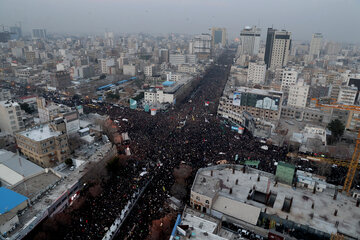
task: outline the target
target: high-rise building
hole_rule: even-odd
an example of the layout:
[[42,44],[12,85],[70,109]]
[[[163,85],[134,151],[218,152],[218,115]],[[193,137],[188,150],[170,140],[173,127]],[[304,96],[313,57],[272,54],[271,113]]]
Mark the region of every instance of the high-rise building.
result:
[[297,81],[298,76],[298,72],[293,69],[287,69],[282,72],[281,89],[281,91],[284,93],[288,93],[291,85],[295,85]]
[[32,32],[32,38],[35,39],[46,39],[46,30],[44,29],[33,29]]
[[264,63],[260,63],[250,62],[249,65],[248,69],[247,82],[251,84],[262,84],[265,82],[266,70],[266,66]]
[[211,35],[207,34],[199,34],[201,35],[197,35],[194,37],[193,52],[195,54],[196,54],[198,59],[207,59],[211,54],[211,39],[212,39]]
[[312,39],[310,45],[309,55],[313,58],[318,58],[320,55],[321,45],[323,37],[321,33],[315,33],[312,35]]
[[106,46],[110,47],[114,47],[114,33],[112,32],[105,32],[105,36]]
[[307,103],[307,99],[309,91],[309,86],[304,84],[304,81],[300,81],[299,79],[299,82],[294,85],[291,85],[289,88],[289,93],[287,105],[293,107],[305,108]]
[[159,51],[160,63],[165,63],[163,62],[168,63],[169,61],[169,50],[167,49],[160,49]]
[[215,45],[221,44],[222,47],[226,46],[226,28],[219,28],[213,27],[212,30],[212,47],[215,47]]
[[260,28],[256,28],[256,26],[252,27],[247,26],[241,31],[240,36],[240,43],[241,41],[240,50],[239,54],[254,55],[258,54],[260,45],[260,40],[261,30]]
[[12,40],[19,40],[21,38],[22,34],[21,27],[19,26],[13,26],[11,27],[10,28],[10,36]]
[[264,60],[266,64],[269,69],[274,69],[277,67],[283,67],[287,65],[288,59],[289,54],[291,49],[291,32],[289,32],[285,30],[278,31],[278,30],[272,28],[268,28],[267,34],[265,54]]

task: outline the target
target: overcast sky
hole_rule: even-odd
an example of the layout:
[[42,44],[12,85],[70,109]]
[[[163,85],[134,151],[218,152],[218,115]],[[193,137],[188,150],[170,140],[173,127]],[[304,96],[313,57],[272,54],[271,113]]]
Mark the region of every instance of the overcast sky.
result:
[[283,28],[292,32],[294,40],[310,40],[312,32],[322,32],[325,38],[332,41],[353,42],[360,43],[360,0],[229,0],[0,0],[0,24],[10,26],[21,21],[24,31],[29,31],[33,28],[45,28],[48,32],[71,33],[93,33],[102,34],[107,29],[116,33],[135,32],[164,33],[174,32],[179,33],[198,33],[207,32],[212,26],[227,27],[229,38],[237,37],[241,29],[247,25],[256,25],[262,28],[262,35],[265,39],[266,28],[273,26],[278,29]]

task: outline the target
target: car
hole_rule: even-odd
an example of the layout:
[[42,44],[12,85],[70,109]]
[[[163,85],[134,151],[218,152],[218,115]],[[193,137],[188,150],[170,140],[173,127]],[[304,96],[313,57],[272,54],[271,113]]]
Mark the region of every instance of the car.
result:
[[75,166],[71,166],[70,169],[70,171],[74,171],[75,170]]

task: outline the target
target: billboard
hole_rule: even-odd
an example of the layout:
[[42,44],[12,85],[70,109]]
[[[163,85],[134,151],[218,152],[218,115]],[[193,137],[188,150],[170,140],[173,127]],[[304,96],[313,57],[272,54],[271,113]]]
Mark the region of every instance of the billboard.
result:
[[234,92],[233,101],[233,105],[238,106],[242,105],[241,104],[241,98],[242,94],[238,92]]
[[238,93],[234,94],[234,96],[233,105],[240,106],[256,107],[257,108],[272,110],[277,111],[279,110],[280,101],[280,97],[273,96],[269,96],[251,93]]
[[130,99],[130,109],[136,109],[137,107],[137,101],[133,99]]

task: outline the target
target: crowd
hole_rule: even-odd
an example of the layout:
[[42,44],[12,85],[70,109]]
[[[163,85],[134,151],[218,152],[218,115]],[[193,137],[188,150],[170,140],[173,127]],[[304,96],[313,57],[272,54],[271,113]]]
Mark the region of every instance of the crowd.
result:
[[[145,185],[149,178],[153,178],[144,193],[122,226],[116,239],[145,239],[149,234],[149,228],[153,220],[161,218],[168,214],[168,209],[164,208],[164,203],[170,194],[170,190],[175,181],[173,171],[182,163],[188,165],[193,169],[192,178],[196,173],[197,169],[213,164],[220,160],[226,160],[233,164],[236,154],[239,160],[260,160],[259,169],[270,172],[275,172],[274,162],[285,159],[287,149],[269,145],[268,151],[260,148],[263,144],[246,132],[242,135],[231,131],[230,127],[224,127],[221,119],[216,116],[217,104],[227,79],[228,69],[225,64],[230,65],[232,60],[230,56],[225,54],[219,61],[225,65],[214,66],[205,74],[198,87],[191,96],[182,103],[165,113],[160,113],[154,116],[142,111],[136,111],[125,108],[105,106],[95,110],[101,114],[107,114],[118,123],[119,131],[128,132],[131,140],[130,147],[132,155],[127,165],[123,167],[120,173],[101,184],[102,191],[98,196],[86,198],[85,203],[79,208],[71,212],[71,223],[58,235],[70,239],[101,239],[129,200],[135,191]],[[144,171],[149,173],[139,179],[139,174]],[[211,102],[209,106],[205,106],[205,101]],[[120,121],[124,118],[129,121]]]

